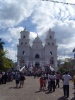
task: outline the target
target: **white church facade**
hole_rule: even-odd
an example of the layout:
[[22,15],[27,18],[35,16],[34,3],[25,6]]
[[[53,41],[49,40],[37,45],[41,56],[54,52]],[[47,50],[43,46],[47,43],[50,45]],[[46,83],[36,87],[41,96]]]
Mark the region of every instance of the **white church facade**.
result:
[[57,69],[57,51],[56,38],[55,40],[54,35],[55,33],[49,29],[46,34],[47,34],[45,39],[45,43],[44,46],[41,40],[37,34],[37,37],[33,40],[32,45],[31,47],[30,43],[29,34],[30,36],[29,30],[28,32],[25,28],[24,30],[20,32],[21,38],[20,36],[19,43],[17,46],[17,61],[19,65],[20,66],[24,66],[24,65],[28,66],[32,65],[33,66],[43,66],[50,65],[54,67],[56,71]]

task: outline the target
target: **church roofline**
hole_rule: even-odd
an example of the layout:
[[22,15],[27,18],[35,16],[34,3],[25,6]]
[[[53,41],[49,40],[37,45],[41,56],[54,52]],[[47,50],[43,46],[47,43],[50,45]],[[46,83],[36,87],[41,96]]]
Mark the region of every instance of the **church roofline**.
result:
[[24,30],[21,31],[20,34],[23,32],[28,32],[29,34],[29,32],[25,27]]
[[37,33],[37,37],[33,40],[33,43],[36,42],[38,41],[36,40],[40,40],[37,42],[40,42],[42,43],[42,41],[39,37]]

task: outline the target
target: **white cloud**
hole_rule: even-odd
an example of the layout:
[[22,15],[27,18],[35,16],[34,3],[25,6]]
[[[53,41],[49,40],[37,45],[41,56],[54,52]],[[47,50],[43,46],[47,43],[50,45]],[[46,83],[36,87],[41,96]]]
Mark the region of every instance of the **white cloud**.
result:
[[0,37],[4,39],[5,40],[10,43],[11,42],[15,43],[16,45],[18,41],[18,40],[20,37],[20,32],[25,29],[23,27],[19,27],[15,28],[16,27],[12,28],[8,28],[8,29],[5,33],[1,34],[0,33]]
[[8,48],[4,48],[7,52],[6,57],[13,60],[14,62],[17,61],[17,53],[16,49],[14,50],[13,48],[7,47]]
[[0,11],[0,28],[8,27],[12,27],[16,25],[18,25],[18,23],[22,22],[24,20],[32,14],[33,10],[33,8],[37,2],[36,0],[29,0],[31,1],[27,0],[21,0],[23,1],[19,0],[15,0],[11,1],[13,0],[7,0],[9,1],[5,0],[4,1],[0,1],[0,6],[1,4]]
[[31,46],[33,41],[36,37],[38,35],[34,32],[30,32],[30,37],[29,35],[30,40],[30,44]]
[[34,39],[37,35],[37,34],[33,32],[30,32],[30,40],[31,38]]
[[23,27],[19,27],[15,28],[16,27],[12,28],[9,28],[8,30],[11,35],[11,37],[16,38],[14,39],[19,39],[20,37],[20,32],[25,29]]

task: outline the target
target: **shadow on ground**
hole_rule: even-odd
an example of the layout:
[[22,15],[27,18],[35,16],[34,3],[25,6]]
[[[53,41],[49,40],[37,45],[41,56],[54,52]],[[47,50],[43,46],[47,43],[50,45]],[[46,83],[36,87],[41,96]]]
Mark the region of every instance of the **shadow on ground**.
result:
[[74,96],[71,100],[75,100],[75,91],[74,94],[73,92]]
[[48,90],[38,90],[36,91],[35,92],[35,93],[44,92]]
[[9,87],[9,89],[20,89],[20,87],[16,88],[17,87]]
[[68,100],[70,99],[66,98],[64,96],[59,98],[57,99],[59,100]]
[[36,93],[43,92],[41,90],[37,90],[37,91],[34,92]]
[[50,92],[45,92],[45,94],[47,94],[54,93],[52,91]]
[[74,97],[70,100],[75,100],[75,97]]

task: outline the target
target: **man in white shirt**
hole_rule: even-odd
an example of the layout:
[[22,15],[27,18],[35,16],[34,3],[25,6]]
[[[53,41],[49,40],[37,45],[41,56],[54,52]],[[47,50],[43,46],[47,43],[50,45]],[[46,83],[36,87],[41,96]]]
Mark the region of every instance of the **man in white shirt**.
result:
[[63,86],[64,96],[68,98],[69,96],[69,80],[73,79],[72,78],[68,73],[67,71],[63,76],[62,78],[63,80]]
[[51,74],[50,78],[51,80],[51,91],[54,92],[55,90],[55,82],[56,76],[55,78],[55,73],[54,70]]

